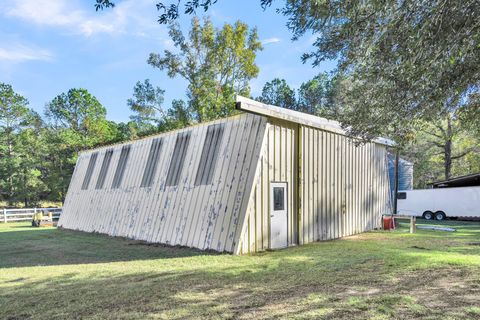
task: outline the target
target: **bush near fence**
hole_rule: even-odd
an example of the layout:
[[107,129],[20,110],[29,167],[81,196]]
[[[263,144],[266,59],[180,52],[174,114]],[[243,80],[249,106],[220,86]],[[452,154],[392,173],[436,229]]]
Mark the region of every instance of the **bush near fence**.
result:
[[4,209],[2,208],[12,209],[35,208],[61,208],[63,205],[63,203],[59,201],[55,201],[43,200],[32,202],[27,206],[24,205],[26,204],[22,201],[16,201],[0,200],[0,211]]
[[52,213],[53,220],[58,220],[62,212],[62,208],[34,208],[12,209],[8,209],[4,208],[0,210],[0,223],[27,221],[32,220],[34,214],[40,211]]

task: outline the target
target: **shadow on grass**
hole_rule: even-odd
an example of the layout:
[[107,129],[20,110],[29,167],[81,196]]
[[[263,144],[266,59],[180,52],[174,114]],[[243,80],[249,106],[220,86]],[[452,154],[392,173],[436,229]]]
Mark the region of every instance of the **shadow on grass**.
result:
[[[197,249],[167,246],[159,244],[150,244],[143,242],[99,234],[95,234],[69,230],[50,228],[30,228],[26,225],[16,226],[11,225],[6,232],[0,232],[0,268],[81,264],[107,263],[109,262],[160,259],[218,255],[220,253],[202,251]],[[473,246],[467,244],[478,241],[480,234],[480,222],[456,222],[446,221],[438,224],[451,226],[456,225],[458,232],[447,232],[423,230],[414,235],[407,234],[399,230],[391,232],[381,232],[381,236],[374,241],[369,240],[369,245],[364,248],[359,244],[357,238],[325,242],[317,244],[323,247],[336,248],[339,243],[352,242],[348,245],[340,245],[341,250],[358,250],[366,249],[374,251],[379,244],[388,248],[392,242],[395,247],[402,245],[407,254],[415,254],[418,250],[410,248],[414,245],[424,248],[428,248],[429,254],[441,256],[442,252],[448,252],[474,256],[480,254],[480,246]],[[264,253],[256,256],[269,255],[272,253]],[[378,237],[379,236],[372,232],[371,236]],[[302,250],[301,246],[292,250]],[[287,253],[285,259],[290,259]],[[362,242],[371,235],[367,235]]]
[[[12,229],[32,229],[32,226],[28,225],[24,225],[26,226],[15,226],[9,227]],[[46,230],[45,228],[44,230]]]
[[152,259],[162,259],[206,255],[218,255],[218,253],[208,252],[190,248],[167,246],[122,238],[76,231],[52,228],[40,228],[36,229],[20,226],[11,226],[22,230],[0,232],[0,268],[61,265],[76,264],[86,264]]
[[[168,319],[249,318],[275,319],[280,318],[314,318],[337,319],[372,318],[432,319],[450,316],[457,319],[466,319],[465,309],[476,305],[480,286],[479,267],[480,246],[468,246],[467,242],[478,241],[478,233],[473,229],[462,228],[462,232],[472,234],[463,238],[440,236],[448,233],[422,232],[416,235],[382,232],[370,233],[355,239],[330,241],[248,256],[217,255],[193,249],[148,245],[135,241],[95,234],[49,228],[45,229],[17,230],[0,233],[0,302],[0,319],[63,319],[67,318],[126,319],[164,318]],[[15,269],[23,266],[53,266],[48,268]],[[119,264],[108,264],[108,262],[126,262]],[[443,241],[439,248],[438,240]]]
[[[50,319],[74,316],[79,319],[88,318],[111,319],[139,319],[157,317],[164,319],[184,319],[237,318],[243,314],[254,311],[260,311],[271,304],[275,305],[298,300],[305,300],[310,293],[321,290],[312,286],[306,290],[291,292],[272,282],[268,288],[263,283],[252,283],[247,287],[245,281],[252,280],[242,275],[232,276],[219,270],[215,272],[199,271],[188,271],[141,273],[132,275],[90,279],[76,279],[74,274],[68,274],[54,279],[31,282],[2,295],[4,301],[13,302],[0,311],[0,315],[6,315],[6,319]],[[318,311],[322,306],[318,304],[312,306],[305,303],[289,310],[275,310],[275,316],[266,316],[270,319],[275,319],[281,316],[289,318],[294,315],[300,315],[314,308]],[[34,303],[40,297],[48,297],[48,303]]]
[[[474,305],[467,296],[474,294],[475,288],[456,287],[442,288],[444,278],[452,277],[452,281],[457,281],[468,275],[463,271],[438,269],[437,273],[427,270],[410,273],[399,283],[393,282],[382,260],[360,252],[358,257],[343,254],[342,259],[338,259],[338,244],[334,250],[323,250],[321,246],[309,246],[258,257],[240,257],[224,256],[222,262],[214,265],[211,261],[197,261],[193,257],[183,270],[174,264],[169,268],[161,264],[147,272],[139,272],[127,274],[105,272],[79,276],[81,271],[67,272],[56,277],[32,280],[19,278],[14,280],[19,283],[0,293],[5,307],[0,310],[0,315],[7,319],[50,319],[73,318],[120,319],[138,319],[153,318],[172,319],[251,318],[271,319],[286,318],[364,319],[369,318],[426,319],[439,318],[451,313],[458,317],[464,308]],[[396,276],[401,276],[401,265],[397,265]],[[440,306],[430,305],[431,301],[439,302]],[[402,251],[395,259],[402,259]]]

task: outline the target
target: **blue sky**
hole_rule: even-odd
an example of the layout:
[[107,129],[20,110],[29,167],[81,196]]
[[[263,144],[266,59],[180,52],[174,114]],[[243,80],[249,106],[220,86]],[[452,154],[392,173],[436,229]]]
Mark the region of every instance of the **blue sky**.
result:
[[[30,101],[30,107],[42,113],[46,103],[59,94],[71,88],[80,87],[88,89],[107,108],[107,118],[116,121],[128,121],[131,113],[125,102],[130,97],[136,81],[149,78],[153,84],[165,90],[165,107],[169,106],[172,99],[185,98],[186,82],[179,78],[170,79],[164,72],[154,69],[146,63],[149,53],[173,48],[168,36],[166,26],[157,24],[156,0],[116,0],[116,8],[95,13],[94,0],[1,0],[0,5],[0,81],[10,84]],[[274,6],[264,12],[260,7],[260,0],[237,1],[231,0],[220,0],[207,13],[217,27],[240,20],[258,28],[259,36],[264,45],[264,50],[258,53],[256,62],[260,68],[260,75],[251,82],[252,96],[258,96],[264,83],[276,77],[285,78],[290,85],[295,88],[321,71],[330,71],[336,66],[330,61],[315,68],[300,61],[301,54],[309,50],[314,39],[310,34],[292,43],[290,33],[285,25],[286,18],[275,13]],[[179,21],[184,31],[188,31],[191,17],[183,15]]]

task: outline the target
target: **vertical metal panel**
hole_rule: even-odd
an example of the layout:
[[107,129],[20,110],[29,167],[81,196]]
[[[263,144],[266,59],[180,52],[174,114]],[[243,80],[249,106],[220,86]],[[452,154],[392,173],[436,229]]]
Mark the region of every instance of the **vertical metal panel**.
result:
[[[103,189],[81,190],[82,181],[87,169],[90,155],[97,151],[100,159],[107,149],[113,149],[111,168],[118,166],[122,144],[85,152],[80,154],[65,202],[64,211],[58,225],[65,228],[98,232],[153,242],[187,245],[193,247],[231,252],[239,241],[241,225],[253,184],[254,172],[256,170],[266,126],[266,117],[248,114],[241,115],[130,142],[131,149],[121,186],[115,190],[111,188],[115,170],[107,170]],[[212,184],[195,186],[195,179],[199,164],[202,147],[208,126],[212,124],[224,124],[223,140],[221,138],[216,164],[211,173]],[[184,167],[179,173],[177,186],[166,186],[166,181],[177,134],[192,130],[191,140],[188,147],[183,151]],[[148,187],[140,188],[141,182],[152,140],[159,137],[164,139],[156,170],[151,170],[153,183]],[[93,169],[93,177],[98,176],[99,164]]]
[[[312,233],[310,229],[303,228],[303,237],[306,242],[342,237],[379,227],[381,215],[388,211],[388,185],[386,161],[386,148],[382,145],[371,143],[357,146],[352,140],[344,136],[327,132],[321,132],[317,129],[302,126],[302,136],[306,141],[301,144],[305,148],[302,153],[302,176],[304,192],[300,194],[304,204],[300,211],[303,219],[310,219],[312,214],[320,216],[313,219],[314,224],[323,223],[331,230],[326,230],[326,237],[322,237],[322,232]],[[314,230],[322,230],[323,226],[316,225]],[[325,137],[325,141],[317,138],[317,134]],[[324,154],[318,154],[317,147]],[[315,178],[319,179],[320,183],[315,183]],[[317,173],[321,171],[321,177]],[[327,221],[323,219],[324,214]]]
[[[234,199],[234,208],[232,214],[233,225],[235,225],[235,230],[231,230],[225,243],[227,249],[230,245],[233,251],[238,252],[238,242],[242,232],[245,218],[245,214],[253,189],[254,178],[257,172],[259,159],[264,142],[264,138],[266,118],[259,118],[253,120],[254,126],[250,133],[248,147],[243,157],[242,172],[238,181],[237,187],[238,189]],[[249,171],[247,175],[246,169]]]
[[[226,242],[223,237],[224,229],[223,225],[226,223],[230,216],[225,213],[232,209],[232,205],[229,203],[230,193],[226,191],[234,187],[234,179],[236,174],[236,170],[234,170],[233,163],[238,163],[238,156],[241,152],[236,153],[225,148],[220,154],[225,154],[222,164],[222,169],[216,178],[220,183],[217,194],[212,205],[211,206],[213,211],[217,213],[221,217],[214,224],[211,229],[212,235],[210,239],[208,239],[208,232],[206,240],[212,243],[211,245],[219,251],[225,250]],[[232,133],[229,136],[227,146],[232,149],[234,145],[241,145],[243,139],[241,133],[248,128],[246,121],[239,121],[230,129]],[[232,164],[232,168],[226,165],[226,161]]]

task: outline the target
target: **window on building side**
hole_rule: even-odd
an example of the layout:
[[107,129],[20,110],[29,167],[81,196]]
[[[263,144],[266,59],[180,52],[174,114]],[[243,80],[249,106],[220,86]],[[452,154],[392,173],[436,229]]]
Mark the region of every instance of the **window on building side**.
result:
[[90,182],[93,172],[98,154],[97,152],[96,152],[91,155],[84,179],[82,185],[81,189],[83,190],[87,190],[89,186]]
[[122,148],[118,163],[116,169],[112,184],[112,189],[116,189],[120,187],[121,185],[125,170],[127,162],[129,157],[131,145],[126,145],[122,147]]
[[208,127],[206,136],[204,141],[203,148],[196,176],[195,183],[196,186],[201,185],[206,185],[211,184],[215,170],[217,160],[223,136],[224,128],[224,124],[215,124]]
[[166,186],[177,186],[183,169],[186,152],[187,152],[190,139],[191,132],[189,131],[187,132],[183,132],[178,134],[176,140],[175,146],[169,168],[166,182]]
[[110,149],[105,152],[105,153],[102,164],[97,181],[96,185],[96,189],[102,189],[107,175],[111,160],[113,153],[113,151],[114,150]]
[[153,139],[150,149],[148,157],[141,184],[141,187],[149,187],[152,185],[155,175],[158,163],[158,161],[162,147],[163,143],[163,139],[159,138],[155,138],[157,139]]

